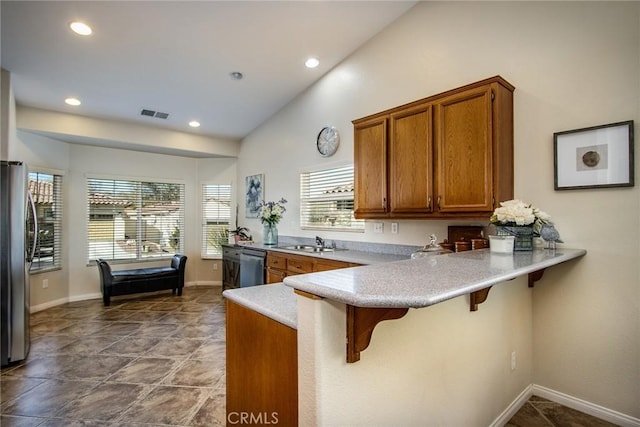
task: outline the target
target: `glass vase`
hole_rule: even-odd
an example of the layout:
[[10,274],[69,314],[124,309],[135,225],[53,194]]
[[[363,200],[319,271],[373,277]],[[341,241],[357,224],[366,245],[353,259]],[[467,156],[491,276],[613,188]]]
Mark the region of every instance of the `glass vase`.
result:
[[515,236],[514,245],[514,251],[533,251],[533,240],[534,234],[533,225],[528,226],[496,226],[496,234],[500,236]]
[[278,241],[278,232],[276,224],[264,224],[263,235],[263,244],[273,246],[277,245]]

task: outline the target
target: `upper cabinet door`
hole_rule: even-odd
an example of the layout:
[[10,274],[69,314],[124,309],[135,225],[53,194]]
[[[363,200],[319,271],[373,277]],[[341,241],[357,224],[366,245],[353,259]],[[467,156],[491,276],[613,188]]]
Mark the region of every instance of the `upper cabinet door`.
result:
[[499,76],[489,78],[353,121],[354,127],[355,195],[355,214],[357,218],[441,218],[458,219],[463,218],[488,219],[498,202],[513,199],[513,86]]
[[356,218],[363,218],[380,217],[388,214],[387,183],[387,116],[382,116],[354,123],[354,171],[355,203],[354,214]]
[[393,113],[390,116],[389,161],[390,195],[390,214],[431,213],[433,206],[433,177],[432,108],[428,103]]
[[435,105],[436,127],[436,161],[435,170],[436,192],[436,210],[443,213],[450,212],[489,212],[493,210],[493,157],[492,90],[490,84],[482,87],[467,90],[439,100]]

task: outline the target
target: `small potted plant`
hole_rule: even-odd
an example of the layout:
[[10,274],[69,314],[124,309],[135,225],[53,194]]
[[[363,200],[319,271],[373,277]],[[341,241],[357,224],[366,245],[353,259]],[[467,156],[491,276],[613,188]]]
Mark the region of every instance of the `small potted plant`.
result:
[[245,227],[238,226],[236,229],[232,230],[231,229],[229,233],[234,237],[234,242],[237,243],[241,241],[251,241],[252,237],[249,233],[249,229]]

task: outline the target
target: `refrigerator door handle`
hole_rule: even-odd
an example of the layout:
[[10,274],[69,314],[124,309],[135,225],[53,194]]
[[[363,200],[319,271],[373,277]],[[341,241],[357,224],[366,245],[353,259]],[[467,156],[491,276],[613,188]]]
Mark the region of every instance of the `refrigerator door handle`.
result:
[[32,196],[30,192],[27,192],[27,197],[33,220],[33,238],[32,242],[31,247],[27,256],[27,262],[31,263],[34,259],[37,245],[38,233],[38,223],[36,209],[34,201]]

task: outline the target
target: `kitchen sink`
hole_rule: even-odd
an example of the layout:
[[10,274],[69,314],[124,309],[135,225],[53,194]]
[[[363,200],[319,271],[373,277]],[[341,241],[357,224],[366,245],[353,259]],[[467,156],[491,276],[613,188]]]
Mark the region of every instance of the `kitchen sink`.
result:
[[283,246],[279,247],[280,249],[295,250],[312,250],[316,248],[315,246],[307,245],[292,245],[290,246]]
[[277,248],[281,249],[290,250],[295,250],[305,252],[312,252],[316,253],[323,252],[331,252],[339,250],[347,250],[344,249],[320,247],[309,245],[292,245],[288,246],[281,246]]

